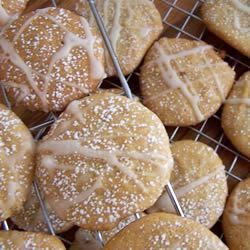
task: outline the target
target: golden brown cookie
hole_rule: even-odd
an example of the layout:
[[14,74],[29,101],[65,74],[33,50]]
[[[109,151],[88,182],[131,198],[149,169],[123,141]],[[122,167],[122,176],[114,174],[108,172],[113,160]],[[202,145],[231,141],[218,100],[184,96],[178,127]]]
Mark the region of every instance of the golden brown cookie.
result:
[[203,4],[201,9],[203,20],[207,26],[210,31],[214,33],[230,45],[238,50],[246,56],[250,57],[250,0],[206,0]]
[[66,249],[63,244],[57,237],[43,233],[24,232],[16,231],[0,231],[0,249],[3,250],[20,250],[22,249],[27,250],[31,249],[48,250],[64,250]]
[[164,186],[168,183],[173,162],[170,151],[168,137],[164,127],[159,118],[140,103],[118,95],[107,93],[100,93],[71,103],[55,123],[49,132],[39,144],[37,154],[37,176],[49,204],[62,219],[73,222],[83,228],[91,230],[108,230],[114,227],[123,219],[136,212],[142,211],[153,205],[156,200],[160,195]]
[[230,92],[229,96],[224,105],[222,115],[222,127],[225,133],[235,147],[243,154],[250,158],[250,70],[244,74],[240,78],[233,87],[232,91]]
[[[42,210],[38,199],[35,193],[34,188],[32,188],[32,189],[29,193],[27,200],[24,205],[22,210],[17,214],[13,217],[11,217],[11,219],[18,227],[19,228],[27,231],[40,232],[48,232],[48,227],[44,218]],[[56,233],[59,233],[64,232],[71,228],[73,224],[66,221],[61,220],[49,206],[49,204],[44,199],[44,204],[45,204],[50,221]],[[43,196],[42,192],[39,193]]]
[[[79,228],[75,234],[75,239],[70,249],[71,250],[96,250],[103,249],[103,247],[100,241],[101,240],[97,240],[96,233],[86,230]],[[100,232],[104,244],[105,244],[114,236],[125,227],[137,219],[136,215],[132,215],[127,218],[119,223],[116,227],[111,230],[107,231],[104,231]],[[145,215],[145,213],[141,213],[138,215],[140,218]]]
[[29,0],[0,0],[0,29],[12,19],[17,17],[17,15],[21,14],[25,8]]
[[115,249],[124,250],[146,250],[152,249],[156,250],[165,249],[190,249],[194,250],[198,249],[207,250],[211,249],[222,250],[228,249],[220,239],[210,231],[208,229],[193,221],[179,216],[163,213],[155,213],[144,217],[130,224],[126,227],[110,240],[104,248],[106,250],[111,250]]
[[104,53],[102,40],[95,30],[91,28],[85,19],[67,10],[54,8],[48,8],[35,11],[22,16],[11,24],[0,37],[0,61],[2,62],[0,66],[0,80],[4,85],[8,93],[24,106],[31,110],[52,111],[59,111],[64,109],[70,101],[80,98],[93,91],[104,77]]
[[223,216],[223,229],[225,238],[228,245],[231,250],[249,250],[250,246],[249,244],[250,234],[250,178],[247,178],[238,184],[234,189],[230,195],[228,200],[226,206]]
[[0,221],[4,220],[20,211],[27,197],[29,190],[30,190],[34,172],[34,157],[35,149],[32,136],[27,128],[17,116],[11,111],[7,109],[4,105],[0,104],[0,176]]
[[[223,164],[221,160],[214,150],[205,144],[189,140],[184,140],[182,141],[175,142],[171,145],[171,149],[174,160],[174,166],[170,180],[172,184],[179,202],[182,208],[186,218],[192,219],[209,228],[213,226],[219,218],[223,212],[227,195],[227,182]],[[176,213],[176,212],[166,191],[165,190],[154,205],[154,206],[147,210],[147,212],[159,212]]]
[[[125,75],[132,73],[140,63],[146,52],[152,44],[159,36],[163,29],[161,17],[153,2],[146,0],[97,0],[96,3],[98,9],[103,18],[103,20],[108,32],[113,46],[117,54],[122,70]],[[92,27],[97,27],[95,20],[91,12],[88,4],[86,0],[76,0],[72,1],[66,1],[62,2],[62,6],[69,7],[88,19]],[[105,46],[106,71],[109,76],[116,75],[116,72],[108,52]]]
[[217,111],[225,99],[233,84],[235,73],[217,54],[210,45],[208,45],[201,41],[191,41],[186,39],[174,38],[176,39],[162,38],[154,44],[149,51],[141,68],[140,83],[142,93],[144,100],[144,104],[150,109],[158,115],[165,125],[170,126],[185,126],[194,125],[208,118]]

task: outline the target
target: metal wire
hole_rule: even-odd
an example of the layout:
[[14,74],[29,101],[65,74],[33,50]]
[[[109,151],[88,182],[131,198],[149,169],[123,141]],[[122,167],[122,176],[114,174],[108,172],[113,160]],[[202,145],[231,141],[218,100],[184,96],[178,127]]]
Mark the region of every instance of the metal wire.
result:
[[[191,11],[186,10],[178,6],[178,0],[172,0],[171,2],[167,0],[161,0],[162,4],[168,6],[167,10],[163,16],[163,22],[171,28],[177,32],[177,36],[186,35],[196,40],[201,40],[205,34],[206,30],[205,25],[199,35],[195,35],[185,30],[186,27],[191,20],[194,19],[201,22],[201,18],[195,14],[194,14],[200,5],[204,1],[200,0],[197,0]],[[236,151],[223,144],[223,140],[224,136],[223,133],[219,135],[219,139],[213,138],[204,132],[207,125],[207,120],[202,123],[201,128],[190,127],[189,129],[196,134],[195,139],[196,141],[201,138],[205,138],[212,142],[216,144],[215,151],[217,151],[222,148],[234,156],[234,157],[226,172],[227,176],[241,182],[242,178],[232,173],[233,170],[237,167],[237,163],[239,159],[240,159],[248,163],[250,162],[247,158]],[[94,0],[89,0],[92,11],[95,16],[99,21],[99,27],[104,36],[104,40],[111,53],[111,57],[114,61],[114,65],[117,70],[118,75],[125,91],[126,95],[131,98],[133,94],[131,92],[127,84],[127,80],[133,75],[137,77],[139,76],[139,72],[135,72],[129,75],[127,79],[122,75],[117,57],[112,47],[112,45],[106,33],[100,17],[94,5]],[[30,128],[31,132],[38,131],[36,135],[36,139],[40,137],[44,132],[44,130],[53,124],[56,118],[54,114],[50,114],[47,119],[39,124]],[[169,16],[173,10],[177,10],[186,16],[181,28],[168,21]],[[247,70],[249,69],[249,65],[231,55],[227,54],[226,57]],[[45,207],[43,202],[41,198],[41,208],[43,205],[45,209],[43,211],[46,222],[51,233],[53,234],[55,233],[52,226]],[[172,133],[170,137],[170,141],[174,141],[181,129],[182,128],[176,127]],[[11,108],[11,106],[3,86],[4,85],[0,84],[5,102],[8,107]],[[102,234],[99,232],[96,233],[96,238],[103,244]],[[6,220],[2,224],[2,228],[5,230],[9,230],[9,226]],[[105,80],[113,86],[120,87],[111,80]],[[213,115],[212,118],[220,121],[220,117],[217,115]],[[55,0],[51,0],[52,5],[56,7],[57,5]],[[173,200],[177,198],[171,190],[169,193],[174,195],[172,198]],[[172,186],[167,185],[166,189],[172,189]],[[180,208],[176,207],[177,211],[181,211]],[[136,218],[139,219],[139,214],[136,214]],[[177,202],[173,204],[179,204]],[[62,240],[66,241],[65,239]]]
[[102,35],[107,48],[111,57],[118,76],[120,80],[125,92],[127,97],[131,99],[133,99],[132,94],[126,79],[123,74],[118,59],[111,42],[107,33],[103,22],[101,17],[98,12],[94,0],[88,0],[91,10],[96,20],[96,22]]

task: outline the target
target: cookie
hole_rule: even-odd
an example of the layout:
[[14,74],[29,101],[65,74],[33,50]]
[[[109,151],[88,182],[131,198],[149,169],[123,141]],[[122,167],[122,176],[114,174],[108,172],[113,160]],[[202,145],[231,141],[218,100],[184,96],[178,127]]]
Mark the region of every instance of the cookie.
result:
[[162,249],[201,249],[206,250],[211,249],[224,250],[228,249],[220,239],[206,228],[191,220],[174,215],[163,213],[155,213],[144,217],[130,224],[121,231],[113,238],[110,240],[104,248],[106,250],[117,249],[121,250],[125,249],[136,250],[155,249],[153,250]]
[[140,85],[145,105],[160,117],[164,124],[168,126],[186,126],[198,124],[213,115],[219,108],[225,99],[233,84],[235,73],[217,54],[212,47],[201,41],[195,41],[179,38],[170,39],[168,38],[162,38],[154,44],[147,54],[143,65],[141,68],[140,81]]
[[[103,247],[101,243],[97,238],[96,240],[96,233],[86,230],[79,228],[75,234],[75,239],[70,249],[71,250],[96,250],[103,249]],[[119,223],[116,227],[111,230],[107,231],[104,231],[100,232],[102,236],[103,243],[105,244],[115,235],[125,227],[137,219],[136,215],[132,215],[127,218]],[[145,213],[140,213],[139,217],[145,216]]]
[[237,149],[239,151],[243,154],[250,158],[250,114],[250,70],[244,74],[240,78],[233,87],[232,91],[230,92],[229,96],[224,105],[222,115],[222,127],[226,135]]
[[[11,217],[11,219],[18,227],[19,228],[27,231],[40,232],[49,232],[48,227],[44,218],[42,210],[38,199],[35,193],[34,188],[32,188],[24,205],[22,209],[18,214],[13,217]],[[65,232],[73,226],[72,223],[67,222],[60,219],[49,206],[45,199],[44,203],[46,207],[47,211],[48,214],[54,230],[57,233]],[[43,196],[42,192],[40,192],[42,196]]]
[[85,19],[67,10],[54,8],[48,8],[39,10],[27,14],[14,21],[3,33],[0,37],[0,61],[2,62],[0,66],[0,80],[6,88],[7,92],[19,103],[31,110],[50,111],[61,111],[73,100],[80,98],[95,90],[100,82],[105,77],[104,68],[104,53],[102,40],[95,30],[91,28]]
[[250,57],[250,4],[249,0],[208,0],[203,3],[201,10],[203,20],[207,26],[210,31],[214,33],[223,40],[246,56]]
[[42,233],[25,232],[15,231],[0,231],[0,249],[2,250],[6,250],[13,249],[11,250],[28,249],[39,249],[60,250],[64,250],[66,249],[61,241],[55,236],[49,235]]
[[[163,26],[160,15],[153,2],[146,0],[97,0],[96,5],[101,15],[113,46],[117,54],[123,73],[127,75],[133,72],[137,68],[145,54],[152,44],[159,36],[163,30]],[[80,15],[84,16],[89,20],[91,27],[97,27],[94,17],[91,12],[88,4],[86,0],[76,0],[62,3],[62,7],[71,7]],[[105,46],[106,73],[110,76],[117,75],[108,51]]]
[[[223,212],[227,195],[227,182],[223,164],[221,160],[214,150],[205,144],[189,140],[185,140],[176,142],[171,145],[171,149],[174,160],[174,165],[170,180],[186,218],[192,219],[209,228],[211,228],[217,221]],[[147,212],[159,212],[176,213],[176,212],[166,191],[165,190],[154,205],[154,206],[147,210]]]
[[0,29],[6,24],[14,18],[15,18],[20,14],[22,13],[26,6],[29,0],[0,0]]
[[250,223],[250,178],[248,178],[240,182],[239,182],[230,195],[228,199],[224,213],[222,222],[224,235],[228,245],[231,250],[249,250],[249,246],[250,230],[249,231]]
[[72,222],[81,227],[92,231],[99,230],[108,230],[114,227],[123,219],[136,212],[142,211],[153,205],[161,193],[163,188],[168,182],[173,162],[170,151],[168,137],[164,127],[158,117],[138,102],[132,101],[125,97],[104,92],[99,94],[92,95],[81,100],[72,102],[51,128],[49,132],[38,145],[36,174],[48,202],[61,219]]
[[34,158],[35,148],[32,136],[29,131],[19,118],[11,111],[7,109],[4,105],[0,104],[0,176],[0,221],[2,221],[17,213],[22,207],[26,199],[32,183],[34,172]]

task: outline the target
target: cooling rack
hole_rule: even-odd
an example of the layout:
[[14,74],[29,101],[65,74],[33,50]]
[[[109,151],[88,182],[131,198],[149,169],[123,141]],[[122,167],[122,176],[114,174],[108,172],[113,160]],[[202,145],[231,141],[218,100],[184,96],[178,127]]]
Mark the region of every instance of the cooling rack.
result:
[[[223,42],[215,36],[208,32],[199,15],[199,10],[201,5],[204,0],[155,0],[153,1],[161,14],[164,27],[163,36],[172,37],[181,37],[198,40],[202,40],[214,46],[215,48],[235,70],[238,78],[243,72],[247,71],[250,67],[248,59]],[[249,167],[250,161],[244,156],[237,152],[224,135],[220,125],[220,111],[207,120],[196,126],[185,128],[178,127],[166,128],[168,132],[171,142],[182,139],[192,139],[196,141],[201,141],[214,148],[222,159],[226,168],[229,190],[230,190],[240,181],[249,175]],[[43,119],[38,123],[33,124],[29,128],[37,140],[41,138],[46,130],[54,123],[57,118],[57,114],[51,113],[48,115],[42,115]],[[138,87],[139,71],[137,70],[126,77],[133,95],[137,96],[141,99],[140,91]],[[122,89],[119,79],[115,78],[109,78],[104,80],[101,86],[105,88],[116,87]],[[44,211],[45,219],[51,234],[55,234],[52,226],[44,208],[44,205],[40,196],[38,188],[35,183],[35,189]],[[211,230],[221,238],[223,238],[219,220],[217,224]],[[1,84],[1,88],[6,105],[10,107],[10,102]],[[2,224],[2,229],[9,230],[9,223],[5,220]],[[96,238],[103,244],[101,232],[96,232]],[[52,7],[57,5],[55,0],[50,0]],[[70,244],[66,237],[61,238],[66,244]]]

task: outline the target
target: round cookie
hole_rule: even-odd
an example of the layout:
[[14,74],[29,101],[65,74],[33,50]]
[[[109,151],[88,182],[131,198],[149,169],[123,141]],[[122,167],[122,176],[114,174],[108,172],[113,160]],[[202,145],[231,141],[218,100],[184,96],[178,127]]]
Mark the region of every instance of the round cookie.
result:
[[225,99],[233,84],[235,73],[217,54],[210,45],[208,45],[201,41],[191,41],[186,39],[176,38],[172,39],[168,38],[162,38],[154,44],[147,54],[143,65],[141,68],[140,81],[140,85],[145,105],[159,116],[165,125],[170,126],[185,126],[194,125],[208,118],[217,111]]
[[239,183],[234,189],[230,195],[228,199],[224,213],[222,222],[224,235],[227,243],[231,250],[249,250],[250,228],[250,178],[247,178]]
[[82,228],[92,230],[108,230],[114,227],[123,219],[136,212],[142,211],[153,205],[156,200],[160,195],[164,186],[168,182],[173,163],[170,151],[168,137],[164,127],[158,117],[138,102],[132,101],[125,97],[104,92],[92,95],[81,100],[72,102],[51,128],[49,132],[38,145],[36,174],[49,204],[61,219],[74,223]]
[[18,14],[21,14],[25,8],[29,0],[0,0],[0,29],[11,20],[14,18],[16,18]]
[[[44,218],[42,210],[38,199],[35,193],[34,189],[33,187],[21,211],[13,217],[11,217],[11,219],[18,227],[19,228],[27,231],[40,232],[48,232],[48,227]],[[72,223],[67,222],[60,219],[49,206],[49,204],[44,200],[45,205],[51,222],[54,230],[57,233],[65,232],[73,226]],[[41,194],[43,196],[42,191]]]
[[27,108],[31,110],[50,111],[61,111],[73,100],[78,99],[95,90],[100,82],[105,77],[104,68],[104,53],[102,40],[95,30],[91,28],[85,19],[67,10],[54,8],[49,8],[45,9],[40,9],[22,16],[11,24],[3,33],[0,37],[0,61],[3,62],[0,66],[0,79],[10,96]]
[[34,157],[35,149],[32,136],[29,131],[19,118],[11,111],[7,109],[4,105],[0,104],[0,176],[0,222],[6,219],[20,211],[26,199],[32,183],[34,171]]
[[[205,144],[189,140],[185,140],[176,142],[171,145],[171,149],[174,160],[174,167],[171,176],[170,181],[186,218],[192,219],[209,228],[211,228],[217,221],[222,214],[225,205],[227,194],[227,182],[223,164],[221,160],[214,150]],[[157,212],[177,213],[176,212],[166,191],[164,191],[155,204],[146,211],[150,213]]]
[[245,55],[250,57],[250,4],[249,0],[209,0],[204,2],[201,9],[202,17],[209,30],[214,33],[230,45]]
[[[103,18],[105,26],[109,34],[113,46],[117,54],[123,73],[127,75],[133,72],[137,68],[145,54],[152,44],[159,36],[163,29],[161,17],[153,2],[146,0],[97,0],[96,5]],[[82,15],[88,19],[92,27],[97,27],[94,17],[91,12],[88,4],[86,0],[81,1],[79,0],[71,1],[75,3],[73,8],[78,14]],[[106,71],[109,76],[116,75],[116,72],[108,52],[105,46],[105,51]],[[69,4],[65,0],[65,5]],[[64,3],[62,3],[63,7]]]
[[240,78],[233,87],[232,91],[230,92],[229,96],[224,105],[222,115],[222,127],[225,133],[235,147],[243,154],[250,158],[250,70],[244,74]]
[[144,217],[130,224],[126,227],[110,240],[104,248],[106,250],[116,249],[123,250],[134,250],[155,249],[153,250],[162,249],[197,249],[210,250],[208,249],[224,250],[228,249],[220,239],[206,228],[191,220],[174,215],[163,213],[155,213]]
[[[96,240],[96,233],[86,230],[79,228],[75,234],[75,239],[72,245],[71,246],[70,250],[96,250],[103,249],[103,247],[101,243],[97,238]],[[107,231],[104,231],[100,232],[102,236],[103,243],[105,244],[114,236],[125,227],[137,219],[136,215],[132,215],[127,218],[119,223],[116,227],[111,230]],[[144,213],[140,213],[139,217],[145,216],[145,214]]]
[[64,250],[66,249],[63,244],[57,237],[50,235],[42,233],[25,232],[15,231],[0,231],[0,249],[2,250],[6,250],[10,249],[14,250],[25,249],[39,249],[60,250]]

